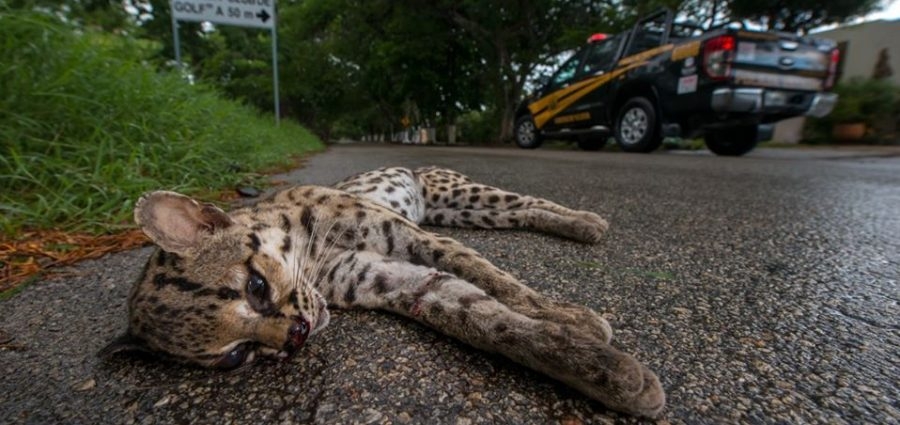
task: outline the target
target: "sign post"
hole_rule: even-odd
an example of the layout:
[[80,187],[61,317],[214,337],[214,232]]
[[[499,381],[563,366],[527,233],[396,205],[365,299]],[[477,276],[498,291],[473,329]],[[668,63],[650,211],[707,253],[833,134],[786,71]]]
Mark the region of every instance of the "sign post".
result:
[[271,31],[272,47],[273,79],[275,117],[276,124],[280,124],[280,112],[277,53],[277,35],[275,11],[275,0],[171,0],[171,8],[176,61],[181,69],[180,39],[178,32],[178,21],[209,22],[216,24],[268,29]]

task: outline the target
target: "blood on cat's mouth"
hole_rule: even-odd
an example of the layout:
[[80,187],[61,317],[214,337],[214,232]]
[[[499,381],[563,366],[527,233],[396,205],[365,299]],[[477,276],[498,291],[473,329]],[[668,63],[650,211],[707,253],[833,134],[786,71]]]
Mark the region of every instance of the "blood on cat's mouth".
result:
[[305,342],[309,335],[311,329],[309,321],[301,316],[291,316],[292,322],[293,322],[288,329],[288,338],[283,347],[283,351],[290,355],[294,354]]

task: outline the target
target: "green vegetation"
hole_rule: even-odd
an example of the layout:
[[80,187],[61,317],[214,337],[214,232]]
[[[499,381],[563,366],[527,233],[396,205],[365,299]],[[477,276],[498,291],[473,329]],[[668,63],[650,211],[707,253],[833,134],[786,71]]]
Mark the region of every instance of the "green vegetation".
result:
[[[726,0],[649,0],[627,1],[561,0],[440,0],[425,2],[410,0],[306,0],[278,2],[278,31],[282,105],[285,115],[300,122],[326,140],[398,133],[406,121],[412,126],[446,127],[437,132],[442,140],[454,128],[461,130],[457,140],[472,143],[510,140],[515,106],[561,59],[561,53],[581,46],[589,35],[598,32],[614,33],[631,26],[637,16],[665,6],[702,25],[710,24],[715,13],[717,23],[747,20],[771,29],[801,32],[826,24],[845,22],[874,10],[878,0]],[[268,112],[273,109],[269,77],[272,73],[268,31],[217,25],[212,29],[195,22],[180,22],[181,53],[192,75],[229,96]],[[154,41],[149,62],[165,68],[174,55],[169,0],[0,0],[0,7],[50,11],[85,29],[92,28]]]
[[187,192],[216,192],[252,178],[255,171],[290,164],[293,156],[320,148],[322,144],[302,127],[286,122],[275,128],[272,116],[262,116],[251,107],[224,100],[205,84],[190,84],[174,73],[159,73],[145,62],[157,48],[151,43],[82,28],[77,30],[49,15],[24,11],[0,11],[0,135],[0,233],[10,235],[24,228],[59,228],[95,232],[114,230],[128,221],[133,201],[146,189],[165,188]]
[[832,142],[832,129],[836,124],[862,123],[866,125],[866,135],[863,141],[871,143],[894,144],[900,142],[898,135],[900,126],[900,87],[885,79],[871,79],[854,78],[838,83],[834,91],[839,95],[839,99],[832,113],[822,118],[808,120],[805,130],[805,142],[819,144]]

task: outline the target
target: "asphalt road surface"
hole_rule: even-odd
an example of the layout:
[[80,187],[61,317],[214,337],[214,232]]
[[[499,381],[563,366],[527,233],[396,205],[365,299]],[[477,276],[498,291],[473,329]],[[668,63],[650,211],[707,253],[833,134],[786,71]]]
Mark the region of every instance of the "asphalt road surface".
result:
[[[433,164],[457,169],[482,182],[596,212],[608,219],[612,227],[600,245],[586,245],[528,232],[433,229],[463,241],[531,285],[556,298],[582,303],[607,315],[615,330],[614,345],[635,355],[659,375],[669,399],[662,423],[825,423],[900,423],[900,308],[900,157],[896,151],[758,150],[743,158],[715,157],[705,153],[660,153],[648,155],[572,151],[381,146],[338,146],[310,159],[302,169],[279,178],[302,183],[328,184],[352,173],[389,165],[419,166]],[[81,263],[62,276],[35,283],[0,305],[0,423],[119,423],[156,424],[207,423],[580,424],[633,423],[637,420],[609,411],[562,385],[501,358],[471,349],[426,328],[384,313],[359,311],[337,312],[329,329],[307,343],[301,354],[288,362],[262,362],[242,372],[229,374],[129,357],[100,361],[94,353],[125,329],[125,296],[151,250],[146,248]]]

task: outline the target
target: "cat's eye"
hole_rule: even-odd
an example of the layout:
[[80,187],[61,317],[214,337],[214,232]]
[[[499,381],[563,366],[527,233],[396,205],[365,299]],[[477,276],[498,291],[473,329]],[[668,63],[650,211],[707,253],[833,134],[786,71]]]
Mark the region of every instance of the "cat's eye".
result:
[[265,298],[267,289],[267,283],[265,279],[260,275],[254,271],[250,273],[249,278],[247,282],[247,292],[258,299],[262,299]]
[[240,344],[224,355],[213,365],[217,368],[224,369],[233,369],[242,365],[245,361],[250,350],[247,344]]
[[257,271],[250,269],[246,285],[246,291],[247,295],[246,300],[252,309],[264,316],[273,315],[277,313],[276,308],[270,299],[271,291],[268,283],[264,277]]

